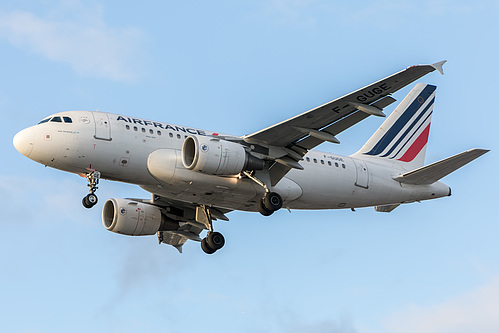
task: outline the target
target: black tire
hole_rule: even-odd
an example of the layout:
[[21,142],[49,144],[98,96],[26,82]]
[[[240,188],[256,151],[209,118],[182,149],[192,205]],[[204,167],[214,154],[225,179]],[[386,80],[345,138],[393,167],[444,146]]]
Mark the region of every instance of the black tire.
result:
[[207,244],[207,240],[205,237],[201,242],[201,247],[203,251],[207,254],[212,254],[216,252],[217,251],[213,249]]
[[82,205],[86,208],[88,209],[93,207],[94,206],[90,204],[87,200],[87,196],[85,196],[82,200]]
[[221,249],[224,245],[225,244],[225,240],[222,234],[218,232],[210,232],[206,238],[205,237],[208,246],[213,249],[217,250]]
[[283,201],[281,197],[278,193],[274,192],[270,192],[265,196],[263,200],[265,205],[268,210],[276,211],[280,209],[283,205]]
[[259,200],[257,205],[258,207],[258,211],[264,216],[268,216],[272,215],[274,211],[270,210],[266,208],[263,202],[263,198],[262,200]]
[[92,193],[90,193],[85,197],[88,204],[92,207],[96,205],[98,201],[98,199],[96,195]]

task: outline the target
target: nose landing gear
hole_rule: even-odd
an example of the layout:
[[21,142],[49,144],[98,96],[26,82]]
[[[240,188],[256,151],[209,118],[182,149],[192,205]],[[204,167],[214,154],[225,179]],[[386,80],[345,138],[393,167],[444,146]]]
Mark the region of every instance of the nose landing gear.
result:
[[97,196],[93,193],[90,193],[82,199],[82,203],[85,208],[92,208],[96,203],[97,205],[98,200]]
[[88,183],[87,185],[89,188],[90,193],[82,199],[82,203],[85,208],[91,208],[97,204],[98,200],[97,196],[96,196],[95,192],[98,188],[97,186],[99,182],[100,178],[101,175],[99,171],[94,170],[86,175],[86,176]]

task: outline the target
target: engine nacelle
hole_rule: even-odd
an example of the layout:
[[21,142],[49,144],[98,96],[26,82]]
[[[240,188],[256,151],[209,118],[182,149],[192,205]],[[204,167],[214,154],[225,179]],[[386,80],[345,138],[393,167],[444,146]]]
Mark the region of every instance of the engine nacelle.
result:
[[245,170],[261,170],[264,166],[264,161],[257,158],[247,153],[244,147],[240,144],[224,140],[207,137],[200,137],[190,136],[185,139],[182,149],[182,162],[185,168],[191,170],[213,175],[236,175]]
[[155,206],[125,199],[112,198],[105,202],[102,213],[102,219],[104,227],[108,230],[116,233],[133,236],[146,235],[154,235],[160,228],[162,220],[161,210]]

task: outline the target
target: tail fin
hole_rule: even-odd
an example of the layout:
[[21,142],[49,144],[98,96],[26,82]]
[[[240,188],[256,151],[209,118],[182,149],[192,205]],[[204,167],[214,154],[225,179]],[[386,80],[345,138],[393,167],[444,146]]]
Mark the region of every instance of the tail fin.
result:
[[425,157],[435,96],[436,86],[418,83],[397,107],[374,134],[358,152],[354,154],[355,157],[365,159],[374,158],[399,163],[405,170],[411,170],[423,166]]

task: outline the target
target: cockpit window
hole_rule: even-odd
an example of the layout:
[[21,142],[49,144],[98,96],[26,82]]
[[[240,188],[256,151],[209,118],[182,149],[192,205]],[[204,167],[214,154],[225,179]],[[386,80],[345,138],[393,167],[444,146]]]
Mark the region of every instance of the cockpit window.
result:
[[51,120],[51,122],[62,122],[62,120],[60,116],[55,116],[57,117],[53,117]]
[[72,119],[70,117],[64,116],[63,118],[65,123],[72,123]]
[[37,124],[40,124],[45,123],[50,121],[51,118],[50,117],[45,119],[44,119]]

